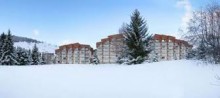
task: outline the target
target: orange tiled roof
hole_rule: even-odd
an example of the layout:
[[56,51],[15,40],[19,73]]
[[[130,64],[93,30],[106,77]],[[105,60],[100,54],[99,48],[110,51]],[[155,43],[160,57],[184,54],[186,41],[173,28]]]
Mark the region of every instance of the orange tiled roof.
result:
[[90,47],[92,46],[89,45],[76,43],[72,43],[74,44],[70,44],[59,46],[59,49],[55,50],[56,53],[64,49],[64,48],[68,50],[69,49],[73,49],[74,50],[76,48],[80,48],[78,49],[85,48],[89,48],[91,51],[91,48],[93,51],[93,48]]

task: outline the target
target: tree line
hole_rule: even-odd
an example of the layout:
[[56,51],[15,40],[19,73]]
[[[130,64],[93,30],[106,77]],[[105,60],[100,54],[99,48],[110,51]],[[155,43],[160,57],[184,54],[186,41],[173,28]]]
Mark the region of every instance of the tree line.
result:
[[[189,59],[194,59],[211,62],[212,63],[219,64],[220,62],[220,4],[217,2],[212,2],[206,6],[200,9],[201,10],[194,11],[193,16],[189,23],[188,24],[187,32],[185,36],[188,40],[194,47],[192,50],[187,52],[186,58]],[[131,20],[130,23],[127,23],[123,24],[119,31],[124,36],[124,40],[125,46],[122,53],[121,54],[118,58],[117,62],[121,64],[123,63],[128,65],[133,64],[140,64],[144,62],[149,59],[149,53],[152,51],[151,46],[152,34],[151,36],[148,32],[148,27],[147,23],[145,19],[141,17],[139,10],[135,10],[131,16]],[[154,59],[153,61],[159,61],[155,59]]]
[[14,43],[12,39],[11,31],[9,29],[7,34],[6,34],[3,32],[0,37],[0,65],[39,65],[46,64],[45,61],[44,56],[39,52],[37,47],[36,44],[34,46],[32,50],[27,50],[23,48],[19,47],[14,47]]
[[[219,3],[215,2],[211,3],[204,8],[201,8],[201,10],[198,10],[193,13],[193,17],[188,24],[187,32],[185,36],[188,40],[194,47],[192,50],[187,52],[186,58],[189,59],[194,59],[206,61],[218,64],[219,62],[220,64],[220,7]],[[131,20],[130,23],[127,23],[123,24],[119,31],[124,37],[124,41],[125,45],[123,51],[118,58],[117,63],[130,65],[131,64],[140,64],[144,62],[149,59],[149,54],[152,50],[151,43],[152,37],[153,36],[148,33],[148,26],[146,20],[141,16],[139,11],[136,9],[131,16]],[[158,61],[156,56],[153,60],[154,62]]]
[[199,10],[195,11],[193,14],[193,16],[188,25],[187,34],[186,32],[185,38],[186,38],[193,44],[195,48],[190,52],[189,52],[187,57],[190,59],[196,59],[210,62],[215,63],[220,63],[220,6],[218,2],[214,2],[207,5]]

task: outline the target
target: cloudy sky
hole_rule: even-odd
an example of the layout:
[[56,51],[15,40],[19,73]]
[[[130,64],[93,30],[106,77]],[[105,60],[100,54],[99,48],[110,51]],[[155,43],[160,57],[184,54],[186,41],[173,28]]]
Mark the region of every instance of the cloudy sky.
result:
[[188,20],[190,19],[192,11],[201,7],[202,6],[207,4],[209,0],[0,0],[0,32],[6,32],[9,28],[12,32],[12,34],[20,36],[28,37],[37,39],[49,43],[58,45],[66,43],[70,43],[79,42],[85,44],[89,44],[95,48],[95,43],[101,40],[101,38],[107,37],[109,35],[118,33],[118,29],[121,27],[122,23],[128,23],[130,20],[130,16],[132,12],[136,9],[140,11],[142,16],[146,19],[149,26],[149,32],[153,34],[157,33],[160,34],[166,34],[175,36],[179,38],[181,34],[178,32],[179,28],[184,28]]

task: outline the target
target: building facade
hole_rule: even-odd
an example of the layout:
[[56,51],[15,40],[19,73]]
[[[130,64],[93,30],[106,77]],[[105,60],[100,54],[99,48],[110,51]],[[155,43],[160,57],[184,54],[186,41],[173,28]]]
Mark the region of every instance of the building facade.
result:
[[118,57],[122,52],[124,44],[123,41],[123,35],[121,34],[114,34],[116,35],[111,35],[106,38],[102,39],[101,40],[101,41],[96,43],[97,53],[98,58],[100,63],[104,64],[109,63],[107,64],[112,63],[116,63]]
[[[151,43],[150,47],[152,50],[150,54],[149,55],[149,60],[152,60],[157,59],[157,61],[170,60],[175,60],[184,59],[187,53],[193,47],[186,42],[187,41],[176,39],[176,38],[172,36],[155,34],[153,37],[152,43]],[[118,34],[114,35],[111,35],[106,38],[102,39],[101,38],[101,42],[97,42],[96,45],[97,51],[97,55],[100,62],[100,63],[104,64],[108,63],[116,63],[118,56],[120,55],[124,48],[123,47],[125,46],[124,41],[123,43],[124,38],[122,34]]]
[[54,53],[42,53],[42,55],[46,64],[53,64],[54,62],[54,57],[55,57]]
[[92,56],[93,50],[90,45],[86,45],[77,43],[73,43],[75,44],[71,44],[60,46],[59,49],[55,50],[56,58],[56,63],[65,64],[89,64],[90,62],[90,60]]
[[174,60],[185,59],[187,53],[192,49],[192,45],[189,45],[188,42],[187,42],[183,40],[176,39],[176,38],[172,36],[164,35],[155,34],[153,37],[154,41],[153,39],[152,48],[152,52],[150,54],[150,58],[152,59],[156,58],[158,61],[165,60]]

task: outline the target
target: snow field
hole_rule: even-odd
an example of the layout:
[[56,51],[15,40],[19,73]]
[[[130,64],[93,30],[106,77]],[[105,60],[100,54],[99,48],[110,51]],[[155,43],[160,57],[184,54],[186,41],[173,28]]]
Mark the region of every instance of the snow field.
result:
[[139,65],[121,65],[111,64],[89,65],[80,65],[75,64],[65,65],[64,64],[58,65],[51,65],[29,66],[0,66],[0,98],[220,98],[220,80],[216,80],[216,75],[220,75],[220,66],[212,65],[208,65],[201,63],[197,61],[185,60],[178,60],[176,61],[166,61],[154,63],[147,63]]

